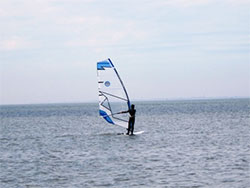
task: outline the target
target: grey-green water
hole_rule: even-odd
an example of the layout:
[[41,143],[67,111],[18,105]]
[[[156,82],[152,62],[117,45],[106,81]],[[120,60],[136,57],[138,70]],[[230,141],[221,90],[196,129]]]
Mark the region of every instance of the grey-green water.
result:
[[117,133],[126,132],[122,128],[111,126],[98,117],[98,104],[92,104],[19,105],[0,106],[0,187],[6,188],[33,187],[113,187],[117,188],[124,187],[242,187],[249,187],[250,183],[250,99],[228,99],[226,100],[204,100],[182,101],[140,102],[136,103],[137,114],[135,127],[136,131],[145,130],[144,134],[133,136],[116,135]]

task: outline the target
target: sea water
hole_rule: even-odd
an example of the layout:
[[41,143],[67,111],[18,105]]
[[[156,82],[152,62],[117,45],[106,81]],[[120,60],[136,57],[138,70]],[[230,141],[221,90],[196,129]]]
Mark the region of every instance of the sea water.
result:
[[12,105],[0,106],[0,188],[18,188],[77,187],[112,187],[116,188],[131,187],[208,187],[245,188],[250,187],[250,99],[221,99],[219,100],[194,100],[172,101],[142,102],[135,102],[137,111],[135,131],[145,130],[144,134],[133,136],[116,135],[125,131],[124,129],[108,124],[98,117],[98,104],[59,104],[37,105]]

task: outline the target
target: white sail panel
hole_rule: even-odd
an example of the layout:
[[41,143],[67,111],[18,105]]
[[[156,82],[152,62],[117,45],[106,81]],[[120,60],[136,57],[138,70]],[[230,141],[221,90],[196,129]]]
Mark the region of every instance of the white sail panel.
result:
[[99,92],[99,113],[108,123],[118,125],[127,128],[129,119],[128,114],[117,114],[122,111],[127,111],[130,107],[130,103],[127,92],[121,79],[118,73],[110,59],[108,59],[97,63],[98,88]]

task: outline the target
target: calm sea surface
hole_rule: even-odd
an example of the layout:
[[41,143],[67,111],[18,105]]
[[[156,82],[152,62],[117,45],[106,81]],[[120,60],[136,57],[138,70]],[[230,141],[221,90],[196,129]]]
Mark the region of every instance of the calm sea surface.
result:
[[250,99],[230,99],[225,100],[200,100],[153,102],[136,102],[137,115],[135,127],[136,131],[145,130],[144,134],[133,136],[116,135],[126,131],[121,128],[109,125],[98,117],[98,104],[61,104],[39,105],[20,105],[0,106],[0,188],[16,188],[79,187],[83,188],[104,187],[112,187],[116,188],[131,187],[147,187],[151,188],[164,187],[206,187],[245,188],[250,187]]

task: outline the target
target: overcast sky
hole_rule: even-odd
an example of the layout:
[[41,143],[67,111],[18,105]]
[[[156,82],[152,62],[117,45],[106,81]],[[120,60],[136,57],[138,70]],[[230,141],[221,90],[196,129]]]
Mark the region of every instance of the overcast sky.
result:
[[245,0],[0,0],[0,104],[48,103],[67,102],[79,102],[98,101],[96,69],[96,62],[105,59],[110,58],[116,66],[132,100],[163,99],[203,97],[250,97],[250,0]]

